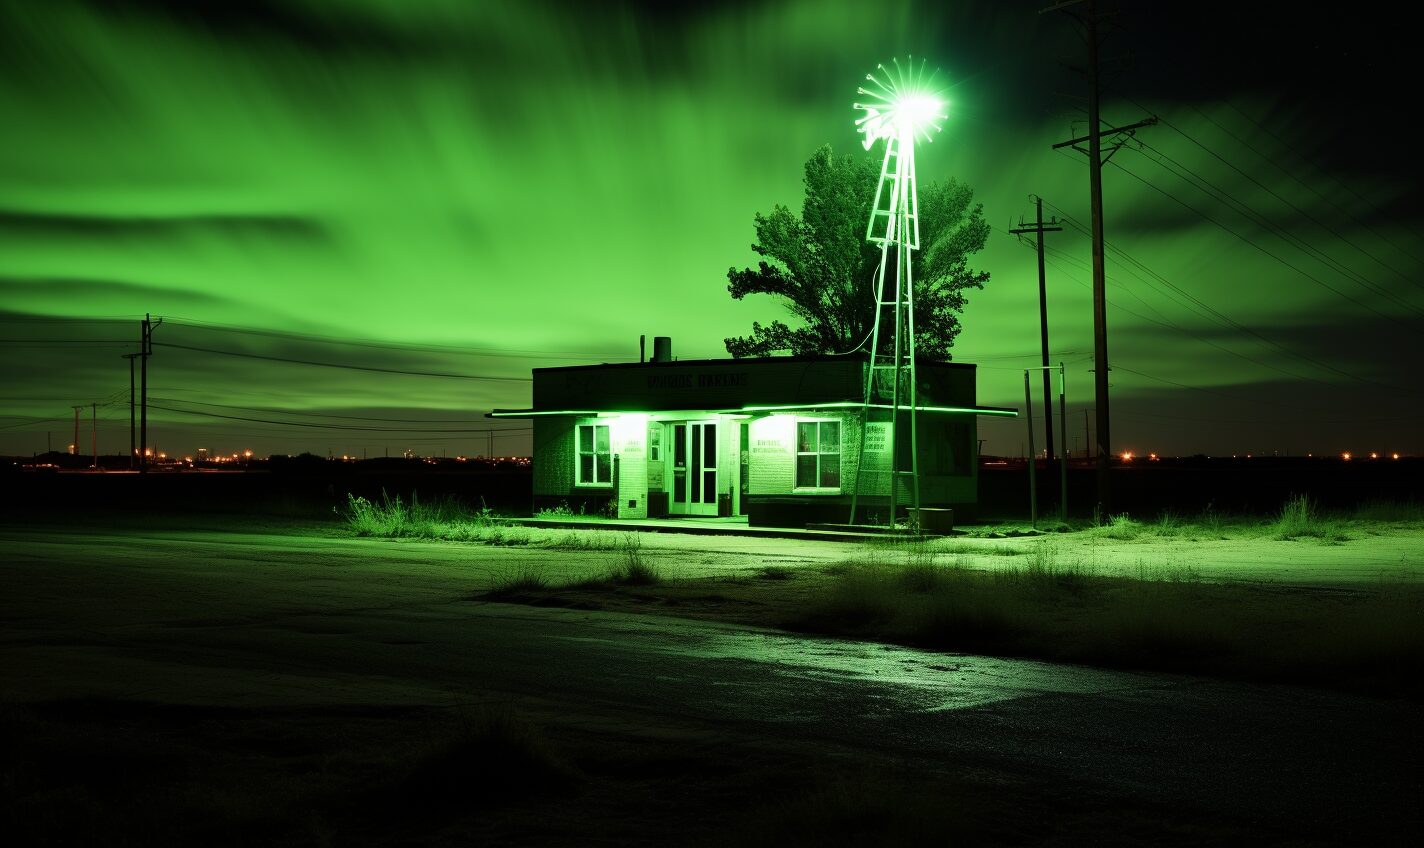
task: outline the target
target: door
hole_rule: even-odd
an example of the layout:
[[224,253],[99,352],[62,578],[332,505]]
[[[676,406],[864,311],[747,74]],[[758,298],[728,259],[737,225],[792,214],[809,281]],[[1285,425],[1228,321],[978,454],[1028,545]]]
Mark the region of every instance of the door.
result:
[[717,426],[715,422],[693,422],[673,423],[669,460],[671,464],[670,483],[671,494],[670,513],[686,515],[716,515],[718,506]]

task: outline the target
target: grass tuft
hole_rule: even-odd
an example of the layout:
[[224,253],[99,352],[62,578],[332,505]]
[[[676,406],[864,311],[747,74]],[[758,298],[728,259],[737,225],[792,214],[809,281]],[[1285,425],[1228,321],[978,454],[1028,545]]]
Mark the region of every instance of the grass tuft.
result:
[[1312,501],[1306,495],[1298,495],[1289,499],[1283,506],[1277,518],[1267,529],[1274,538],[1280,540],[1289,540],[1305,537],[1315,537],[1327,544],[1339,544],[1351,539],[1342,520],[1322,515]]
[[1311,534],[1317,518],[1315,506],[1307,496],[1299,495],[1291,498],[1283,505],[1277,518],[1270,528],[1277,539],[1288,540]]
[[643,586],[655,585],[661,582],[661,574],[652,564],[643,557],[641,549],[641,540],[636,533],[627,533],[624,540],[622,561],[611,577],[612,581],[626,585]]
[[627,542],[606,531],[540,529],[514,525],[496,516],[487,507],[473,513],[451,497],[423,503],[415,494],[408,503],[398,495],[393,497],[383,492],[381,498],[375,501],[349,494],[347,506],[343,514],[348,528],[358,536],[385,538],[413,538],[445,541],[474,542],[503,547],[528,547],[565,551],[606,551],[625,550]]
[[344,517],[348,527],[358,536],[387,537],[448,538],[478,535],[497,525],[497,520],[487,507],[473,513],[451,496],[423,502],[413,492],[408,503],[398,495],[392,496],[383,490],[381,496],[376,502],[348,493]]
[[484,594],[484,598],[496,599],[534,592],[540,592],[549,588],[550,584],[546,576],[541,572],[529,566],[524,566],[499,576],[494,581],[490,591]]
[[1143,525],[1126,514],[1113,515],[1108,523],[1095,528],[1094,532],[1100,537],[1110,539],[1122,541],[1130,541],[1135,540],[1143,534]]

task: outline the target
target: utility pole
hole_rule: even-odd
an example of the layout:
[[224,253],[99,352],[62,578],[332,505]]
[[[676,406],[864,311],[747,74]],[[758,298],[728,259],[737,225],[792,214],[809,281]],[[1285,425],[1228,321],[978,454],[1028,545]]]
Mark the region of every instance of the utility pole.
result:
[[139,464],[140,473],[146,474],[148,469],[147,454],[147,369],[149,353],[150,327],[149,317],[147,313],[141,324],[141,345],[140,349],[141,363],[141,404]]
[[1047,470],[1051,471],[1055,452],[1053,425],[1051,377],[1049,359],[1048,324],[1046,314],[1046,278],[1044,244],[1044,233],[1061,231],[1062,227],[1058,226],[1056,217],[1046,225],[1043,219],[1043,202],[1041,197],[1031,196],[1036,204],[1036,223],[1031,226],[1020,223],[1019,227],[1008,231],[1012,234],[1019,235],[1034,233],[1037,253],[1041,348],[1041,359],[1045,416]]
[[97,428],[97,403],[91,403],[91,432],[93,459],[93,468],[98,471]]
[[130,379],[130,439],[129,466],[131,470],[135,467],[136,460],[135,425],[135,368],[134,361],[140,354],[126,354],[122,356],[129,361]]
[[1029,369],[1024,370],[1025,410],[1027,422],[1028,460],[1027,466],[1029,485],[1030,519],[1031,527],[1036,528],[1037,522],[1036,453],[1033,436],[1031,386]]
[[[1089,162],[1093,283],[1095,405],[1097,421],[1097,513],[1102,521],[1111,511],[1110,467],[1111,451],[1109,405],[1109,369],[1107,349],[1105,279],[1101,171],[1106,161],[1132,137],[1136,129],[1155,124],[1158,119],[1150,117],[1136,123],[1104,130],[1101,124],[1100,107],[1099,42],[1097,0],[1062,0],[1039,12],[1063,11],[1084,26],[1088,54],[1085,74],[1089,85],[1087,135],[1052,145],[1053,149],[1071,147],[1087,154]],[[1116,137],[1105,159],[1102,154],[1102,138],[1104,134]],[[1076,6],[1086,6],[1086,11],[1081,14],[1070,9]],[[1085,141],[1089,144],[1086,150],[1078,145]]]
[[1059,384],[1059,418],[1061,442],[1063,453],[1059,463],[1060,469],[1060,523],[1066,524],[1068,503],[1068,488],[1067,475],[1069,463],[1069,452],[1067,438],[1066,409],[1066,370],[1064,362],[1060,362],[1058,366],[1060,379]]
[[146,474],[148,469],[147,418],[147,380],[148,360],[152,353],[152,330],[163,322],[161,318],[155,323],[151,321],[151,316],[147,313],[142,323],[141,351],[139,355],[142,359],[141,368],[141,389],[140,441],[139,462],[140,472]]
[[78,454],[79,422],[80,411],[82,410],[82,405],[73,405],[74,413],[74,431],[73,442],[71,446],[71,454],[77,456]]

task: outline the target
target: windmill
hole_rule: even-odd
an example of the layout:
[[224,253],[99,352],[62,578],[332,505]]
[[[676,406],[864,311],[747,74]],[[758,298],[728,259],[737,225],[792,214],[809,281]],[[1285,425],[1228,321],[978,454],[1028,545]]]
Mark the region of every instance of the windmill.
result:
[[[866,232],[867,241],[880,245],[881,255],[873,290],[875,318],[866,374],[855,485],[852,493],[850,523],[855,524],[863,483],[877,495],[888,489],[889,507],[886,523],[893,529],[903,492],[912,508],[910,527],[918,528],[920,503],[913,295],[912,253],[920,248],[914,149],[917,138],[930,143],[946,116],[944,103],[932,90],[936,70],[926,76],[924,59],[917,69],[911,56],[904,67],[892,59],[893,70],[880,64],[857,91],[866,101],[852,104],[861,114],[855,121],[866,151],[884,139],[885,153]],[[909,442],[908,461],[902,460],[898,446],[906,434]],[[874,428],[872,457],[866,457],[867,438]]]

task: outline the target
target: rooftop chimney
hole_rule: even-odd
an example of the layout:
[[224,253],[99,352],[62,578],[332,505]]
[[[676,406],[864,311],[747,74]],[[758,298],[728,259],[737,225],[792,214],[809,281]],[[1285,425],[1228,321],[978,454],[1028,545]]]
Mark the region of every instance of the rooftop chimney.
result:
[[653,362],[672,362],[671,345],[671,338],[666,336],[655,336],[653,340]]

